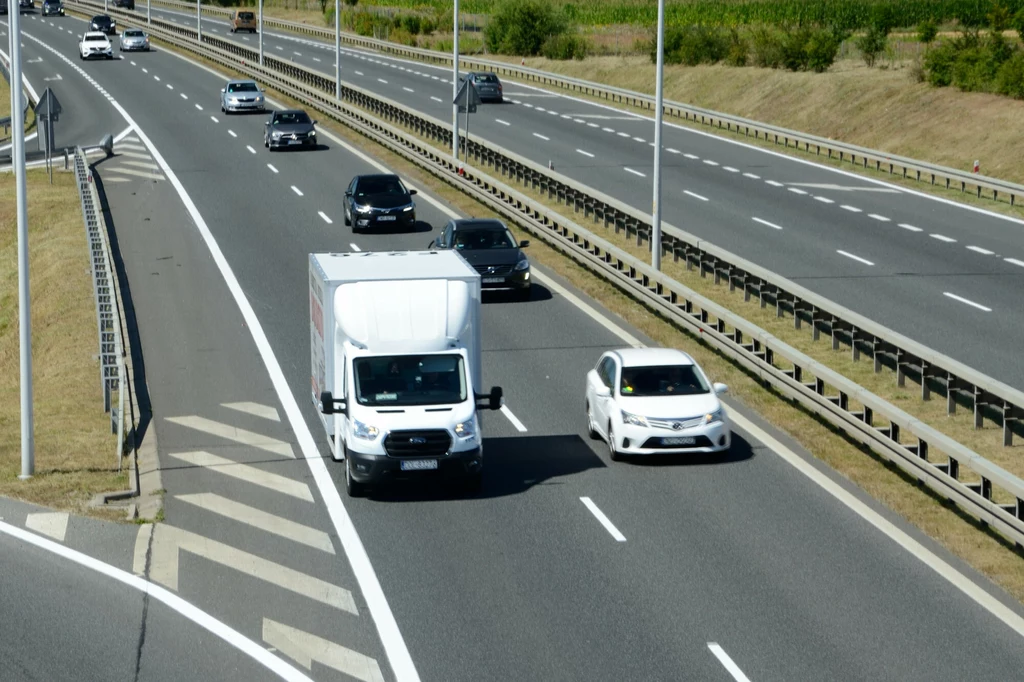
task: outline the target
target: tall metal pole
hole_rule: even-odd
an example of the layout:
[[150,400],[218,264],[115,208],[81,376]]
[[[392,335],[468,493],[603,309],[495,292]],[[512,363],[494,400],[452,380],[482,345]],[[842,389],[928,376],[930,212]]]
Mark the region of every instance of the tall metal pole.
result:
[[336,78],[336,99],[340,101],[341,97],[340,62],[340,0],[335,0],[335,56],[336,62],[335,66]]
[[200,42],[202,37],[201,18],[201,0],[197,0],[197,33],[198,39]]
[[22,96],[23,88],[20,33],[20,12],[13,0],[9,0],[10,73],[11,93],[12,161],[15,170],[16,192],[19,299],[21,419],[22,470],[19,478],[28,479],[34,475],[34,442],[30,306],[26,174],[24,140],[24,113],[22,107]]
[[656,270],[660,270],[661,260],[661,165],[662,139],[663,100],[664,14],[665,0],[658,0],[657,57],[656,101],[654,174],[652,234],[651,238],[652,260],[652,267]]
[[[459,86],[459,0],[454,0],[453,20],[454,24],[453,51],[453,101],[457,98]],[[453,103],[453,131],[452,150],[456,163],[459,158],[459,129],[458,120],[459,108],[457,103]]]
[[151,24],[151,10],[152,0],[147,0],[147,24]]
[[259,49],[259,60],[260,66],[264,66],[263,36],[263,0],[259,0],[258,15],[258,27]]

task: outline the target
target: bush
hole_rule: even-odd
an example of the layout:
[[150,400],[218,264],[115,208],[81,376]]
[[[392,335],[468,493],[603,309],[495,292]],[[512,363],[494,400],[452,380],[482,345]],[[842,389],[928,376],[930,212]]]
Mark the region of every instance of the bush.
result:
[[546,41],[552,36],[564,34],[569,27],[563,13],[556,12],[553,5],[543,0],[505,0],[495,11],[484,32],[485,43],[488,50],[493,53],[532,56],[537,55]]
[[357,11],[352,16],[352,30],[359,35],[364,36],[373,36],[375,21],[375,17],[367,11]]
[[418,15],[411,14],[407,15],[401,15],[396,23],[404,30],[413,36],[418,35],[421,31],[422,24],[421,19]]
[[991,30],[997,32],[1005,31],[1010,25],[1013,19],[1013,15],[1009,8],[1005,6],[996,4],[987,15],[988,24]]
[[729,66],[738,67],[742,67],[747,65],[750,49],[748,41],[735,29],[730,30],[728,50],[725,61]]
[[420,27],[420,33],[423,35],[429,35],[437,30],[436,23],[432,19],[424,17],[426,18],[421,18]]
[[1012,27],[1017,32],[1019,37],[1024,41],[1024,7],[1014,15],[1012,22]]
[[554,60],[583,60],[589,52],[589,47],[586,40],[581,36],[573,34],[560,34],[549,37],[542,46],[541,53],[544,57]]
[[924,59],[924,66],[927,80],[932,86],[945,87],[951,85],[953,77],[953,66],[956,60],[958,50],[952,41],[943,40],[938,46],[927,53]]
[[810,39],[810,29],[806,28],[799,28],[788,33],[782,40],[782,66],[792,71],[799,71],[807,68],[808,58],[806,47]]
[[1017,99],[1024,99],[1024,54],[1017,52],[1008,60],[1001,65],[996,78],[996,92]]
[[[728,56],[730,47],[730,38],[722,29],[700,25],[700,26],[667,27],[665,34],[664,57],[666,63],[693,66],[702,63],[712,64],[723,60]],[[650,52],[652,62],[657,60],[657,48],[656,41],[651,41]]]
[[917,27],[917,37],[920,42],[927,45],[933,42],[937,36],[938,30],[937,25],[932,20],[927,20],[920,23]]
[[389,41],[405,45],[412,46],[416,45],[416,36],[403,27],[397,27],[399,28],[392,29],[387,37]]
[[873,26],[862,36],[856,40],[856,46],[860,51],[867,66],[872,67],[880,54],[884,52],[888,41],[887,34],[877,27]]
[[783,61],[783,43],[785,36],[782,32],[762,25],[751,32],[753,61],[756,66],[771,68],[780,68]]
[[818,30],[813,31],[805,47],[807,58],[807,68],[817,73],[822,73],[828,70],[834,63],[842,42],[841,34],[832,31]]

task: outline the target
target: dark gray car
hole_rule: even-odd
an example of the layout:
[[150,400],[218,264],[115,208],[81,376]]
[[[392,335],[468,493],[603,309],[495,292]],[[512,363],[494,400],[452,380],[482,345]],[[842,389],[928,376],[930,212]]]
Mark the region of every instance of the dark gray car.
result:
[[497,75],[491,72],[470,72],[464,75],[460,74],[460,82],[469,78],[473,83],[477,91],[481,101],[503,103],[503,87]]
[[265,125],[264,145],[272,151],[279,148],[288,147],[308,148],[317,146],[317,141],[315,127],[317,121],[311,119],[305,111],[298,110],[275,111]]

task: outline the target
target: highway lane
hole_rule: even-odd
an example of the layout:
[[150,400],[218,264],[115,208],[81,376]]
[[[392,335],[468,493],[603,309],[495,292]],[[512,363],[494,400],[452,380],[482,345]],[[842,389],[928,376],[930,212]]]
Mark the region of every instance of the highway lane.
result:
[[[924,613],[929,622],[968,623],[955,635],[990,654],[971,668],[981,678],[999,679],[1021,664],[1015,641],[968,600],[944,592],[947,586],[764,451],[740,444],[730,461],[685,467],[609,466],[582,440],[582,375],[602,349],[622,342],[556,295],[549,299],[541,289],[529,304],[491,303],[485,306],[486,382],[505,385],[511,408],[529,430],[522,436],[498,415],[488,415],[488,477],[481,500],[454,500],[410,490],[385,494],[391,505],[364,499],[348,503],[425,679],[493,679],[549,677],[572,671],[602,679],[678,677],[680,669],[711,680],[726,674],[706,647],[716,640],[747,669],[766,678],[791,679],[810,669],[822,676],[849,678],[854,667],[867,679],[880,670],[913,673],[907,661],[932,661],[936,678],[960,679],[964,658],[913,625]],[[99,78],[136,114],[199,205],[258,312],[296,396],[303,400],[307,390],[306,253],[356,242],[340,224],[338,193],[351,175],[369,167],[338,149],[310,153],[268,154],[258,147],[262,117],[224,117],[193,109],[202,91],[215,103],[219,80],[165,55],[156,74],[126,68]],[[359,236],[359,248],[415,248],[428,240],[423,234]],[[579,501],[589,496],[630,539],[618,546]],[[848,592],[849,613],[820,598]],[[808,646],[827,640],[833,650],[810,656]],[[437,225],[441,218],[421,202],[421,217]],[[307,404],[305,417],[319,437],[315,415]],[[453,660],[452,647],[471,641]],[[757,518],[746,520],[742,513],[756,507]],[[181,139],[203,141],[183,147]]]
[[[1019,387],[1024,385],[1024,365],[1018,360],[1013,338],[1023,315],[1014,293],[1024,277],[1024,232],[1016,222],[874,184],[859,177],[726,142],[671,125],[665,129],[664,212],[667,221],[798,282],[812,290],[969,365]],[[509,82],[506,86],[507,105],[484,105],[472,120],[470,136],[486,138],[546,165],[551,160],[557,170],[644,210],[650,205],[653,132],[649,119]],[[450,71],[357,50],[343,49],[342,63],[344,79],[446,121],[450,118]],[[333,45],[270,31],[264,36],[267,53],[333,74]],[[210,33],[255,48],[254,36],[227,34],[221,21],[203,18]],[[194,16],[155,8],[154,15],[194,26]]]

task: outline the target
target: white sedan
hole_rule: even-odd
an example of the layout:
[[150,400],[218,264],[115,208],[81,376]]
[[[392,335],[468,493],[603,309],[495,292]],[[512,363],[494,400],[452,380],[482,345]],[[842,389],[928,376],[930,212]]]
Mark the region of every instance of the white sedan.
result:
[[97,58],[108,59],[113,59],[113,53],[112,46],[106,34],[98,31],[91,31],[84,34],[79,44],[80,58],[84,60]]
[[611,459],[617,461],[624,455],[712,453],[728,450],[731,442],[730,421],[717,395],[727,391],[727,386],[720,383],[711,384],[703,371],[689,355],[679,350],[654,348],[630,348],[605,352],[593,370],[588,371],[586,382],[586,411],[590,436],[607,442]]

